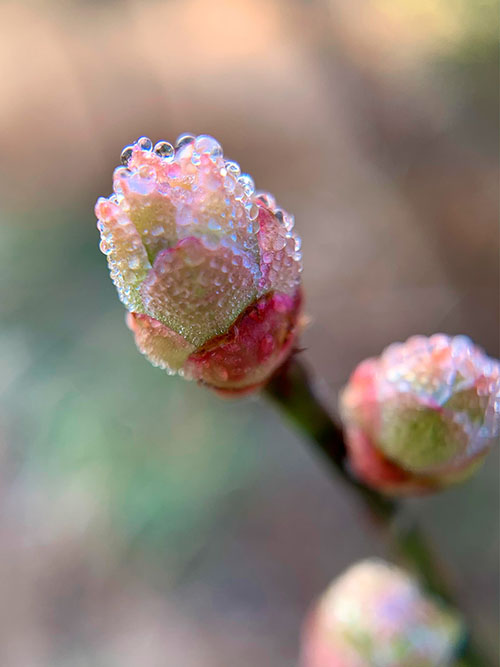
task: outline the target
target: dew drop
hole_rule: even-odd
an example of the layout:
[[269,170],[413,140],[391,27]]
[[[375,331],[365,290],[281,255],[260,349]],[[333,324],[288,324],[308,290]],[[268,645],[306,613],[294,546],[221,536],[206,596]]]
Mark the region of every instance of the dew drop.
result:
[[254,192],[255,188],[253,180],[248,174],[242,174],[238,179],[238,181],[243,188],[244,192],[247,196],[251,196]]
[[253,203],[248,206],[247,207],[249,218],[253,221],[257,219],[259,211],[258,207],[254,204]]
[[228,173],[232,174],[233,176],[237,178],[240,176],[241,172],[240,166],[236,162],[232,161],[226,161],[225,166],[226,169]]
[[208,228],[212,231],[219,231],[221,230],[221,226],[217,221],[215,218],[211,218],[208,223]]
[[154,147],[154,152],[161,157],[169,160],[173,158],[175,153],[175,149],[169,142],[165,141],[159,141]]
[[130,146],[127,146],[122,150],[120,158],[121,162],[124,166],[127,166],[132,156],[133,152],[133,146],[128,145]]
[[233,178],[229,175],[227,175],[224,180],[224,185],[225,189],[229,192],[233,192],[235,187],[235,183],[234,178]]
[[199,135],[195,141],[195,148],[198,153],[203,154],[208,154],[212,158],[216,158],[222,156],[222,148],[218,142],[212,137],[208,135]]
[[142,150],[149,151],[152,149],[152,141],[148,137],[144,136],[138,139],[136,143]]
[[128,182],[129,187],[132,192],[143,195],[150,194],[154,188],[154,178],[143,178],[137,173],[131,175],[131,177]]
[[261,202],[269,209],[274,210],[276,206],[276,202],[274,198],[270,193],[260,191],[256,193],[256,198]]
[[[173,163],[170,167],[169,172],[169,177],[172,179],[177,179],[181,178],[182,174],[181,166],[177,163]],[[177,194],[179,187],[178,189],[177,187],[172,189],[175,194]]]
[[285,248],[286,242],[286,238],[280,235],[276,235],[274,239],[273,238],[272,246],[275,251],[279,251]]
[[[240,201],[244,198],[245,194],[245,192],[243,186],[238,182],[235,183],[234,192],[234,197],[236,201]],[[234,211],[232,214],[235,215]]]
[[180,226],[184,226],[189,224],[192,220],[192,213],[191,209],[187,206],[183,206],[177,213],[176,221]]
[[176,141],[175,147],[178,152],[181,148],[182,148],[191,143],[195,140],[194,136],[188,133],[181,133],[183,134],[179,135]]
[[154,168],[150,165],[145,164],[147,165],[141,165],[141,166],[138,171],[139,176],[144,179],[154,179],[156,176],[156,172]]
[[295,221],[294,216],[284,211],[283,212],[283,223],[287,231],[291,232],[294,226]]
[[113,187],[115,194],[119,195],[123,194],[123,190],[122,183],[126,179],[131,175],[131,171],[127,168],[123,166],[118,167],[114,170],[113,177]]

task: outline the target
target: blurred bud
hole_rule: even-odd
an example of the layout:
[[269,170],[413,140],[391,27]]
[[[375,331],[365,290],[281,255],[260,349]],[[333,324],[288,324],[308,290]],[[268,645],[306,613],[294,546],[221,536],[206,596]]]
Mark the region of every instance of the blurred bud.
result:
[[144,137],[122,151],[122,166],[114,171],[114,194],[107,199],[99,198],[96,207],[102,250],[107,256],[110,273],[121,300],[129,311],[127,322],[134,334],[138,348],[153,364],[173,373],[202,382],[223,393],[246,392],[261,386],[290,353],[298,328],[301,298],[300,279],[301,266],[300,241],[293,229],[293,217],[277,207],[271,195],[255,192],[252,177],[241,173],[239,165],[224,159],[221,147],[211,136],[180,135],[175,148],[167,142],[160,142],[153,148],[150,140]]
[[457,616],[439,603],[423,594],[414,580],[401,570],[381,561],[367,560],[353,566],[333,583],[319,601],[307,621],[304,631],[301,667],[446,667],[452,664],[453,656],[462,637],[462,626]]
[[387,348],[380,357],[366,360],[357,367],[341,395],[340,405],[351,466],[355,473],[368,484],[389,494],[426,492],[463,480],[475,471],[498,435],[500,423],[500,363],[487,356],[466,337],[459,336],[452,338],[438,333],[430,338],[412,337],[405,343],[396,343]]

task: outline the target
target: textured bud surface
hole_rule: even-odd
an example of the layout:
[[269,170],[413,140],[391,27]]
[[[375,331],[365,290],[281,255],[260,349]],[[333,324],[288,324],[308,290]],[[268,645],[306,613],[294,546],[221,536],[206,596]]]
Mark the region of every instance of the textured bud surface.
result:
[[113,179],[114,193],[109,199],[99,198],[96,207],[102,250],[107,256],[110,273],[121,300],[130,312],[127,322],[135,336],[138,347],[155,365],[197,380],[226,392],[248,390],[262,384],[290,352],[300,317],[300,240],[293,230],[293,217],[278,207],[270,194],[255,191],[252,177],[242,173],[238,164],[224,159],[220,145],[211,136],[180,135],[175,146],[161,141],[153,148],[150,140],[144,137],[122,151],[122,166],[115,170]]
[[300,293],[293,299],[288,295],[275,293],[263,297],[247,309],[226,335],[211,341],[190,356],[186,365],[186,373],[192,377],[203,381],[224,391],[246,391],[262,384],[273,369],[280,365],[288,355],[294,339],[294,322],[300,310]]
[[457,617],[438,602],[424,595],[414,580],[401,570],[381,561],[367,560],[353,566],[333,583],[320,600],[306,624],[303,640],[302,667],[446,667],[452,664],[453,655],[461,637],[462,627]]
[[500,423],[500,363],[487,356],[465,336],[449,337],[438,333],[430,338],[414,337],[404,343],[391,345],[380,357],[363,361],[354,372],[341,396],[340,407],[346,429],[347,443],[353,468],[368,484],[390,493],[424,491],[462,480],[474,471],[498,436]]

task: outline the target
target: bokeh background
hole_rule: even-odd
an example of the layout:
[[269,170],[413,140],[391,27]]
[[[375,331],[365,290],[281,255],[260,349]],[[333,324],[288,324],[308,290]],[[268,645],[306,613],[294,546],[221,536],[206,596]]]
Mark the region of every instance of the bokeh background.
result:
[[[341,570],[358,558],[387,552],[353,497],[331,479],[308,447],[261,398],[229,402],[151,367],[136,351],[98,245],[93,206],[97,196],[109,194],[121,147],[143,134],[172,141],[182,131],[213,134],[235,160],[294,214],[303,240],[309,328],[303,338],[304,356],[322,375],[333,401],[357,361],[415,333],[465,333],[498,357],[498,20],[495,0],[84,0],[37,1],[0,2],[0,664],[4,667],[290,667],[296,664],[301,621],[312,601]],[[463,486],[414,504],[449,565],[464,609],[475,622],[478,634],[493,663],[498,665],[499,457],[496,451],[478,476]]]

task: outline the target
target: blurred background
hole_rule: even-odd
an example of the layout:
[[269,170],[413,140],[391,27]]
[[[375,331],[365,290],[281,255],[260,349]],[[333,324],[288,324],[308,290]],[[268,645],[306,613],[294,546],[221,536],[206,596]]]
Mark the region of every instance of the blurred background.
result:
[[[310,325],[303,339],[304,357],[323,375],[333,401],[357,361],[415,333],[465,333],[498,357],[498,20],[495,0],[61,0],[0,2],[0,497],[0,664],[4,667],[290,667],[296,664],[300,625],[312,601],[339,572],[359,557],[387,554],[385,545],[367,522],[355,499],[330,478],[308,447],[261,398],[229,402],[152,367],[136,350],[99,247],[93,208],[96,198],[111,192],[111,175],[122,147],[142,134],[172,141],[182,131],[214,134],[234,160],[296,217],[305,255],[304,276]],[[499,504],[497,451],[478,475],[464,485],[414,505],[450,565],[462,607],[477,624],[477,633],[493,664],[498,664]]]

